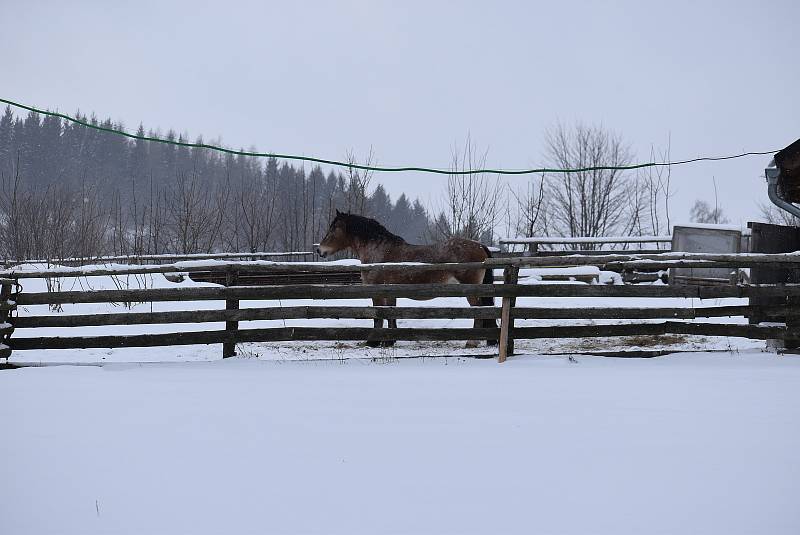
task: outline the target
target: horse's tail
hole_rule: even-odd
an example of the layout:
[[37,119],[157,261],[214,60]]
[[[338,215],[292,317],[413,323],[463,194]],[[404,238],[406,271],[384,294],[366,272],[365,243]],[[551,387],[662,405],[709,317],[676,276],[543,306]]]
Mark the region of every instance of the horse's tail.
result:
[[[486,267],[482,283],[485,284],[494,284],[494,269]],[[485,306],[494,306],[494,298],[490,296],[480,297],[480,305]],[[491,319],[483,320],[483,327],[497,328],[497,324],[495,320]],[[492,257],[491,251],[486,246],[482,245],[488,259]],[[487,339],[487,345],[494,346],[498,344],[498,340]]]
[[[494,284],[494,270],[491,268],[486,268],[485,271],[482,283],[485,284]],[[480,304],[483,306],[494,306],[494,297],[480,297]],[[487,256],[488,259],[492,257],[491,251],[485,245],[481,245]]]

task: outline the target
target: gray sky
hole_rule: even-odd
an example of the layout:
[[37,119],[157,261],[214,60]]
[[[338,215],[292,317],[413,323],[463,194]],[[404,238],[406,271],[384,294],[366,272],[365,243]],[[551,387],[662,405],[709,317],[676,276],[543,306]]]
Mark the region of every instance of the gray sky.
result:
[[[489,149],[487,164],[515,168],[543,164],[543,133],[556,122],[601,124],[620,133],[641,161],[648,158],[651,145],[662,148],[671,135],[672,159],[781,148],[800,136],[798,44],[793,38],[800,15],[798,2],[640,2],[212,2],[41,2],[0,0],[4,23],[0,38],[0,96],[69,113],[79,110],[122,121],[131,130],[139,124],[220,139],[230,146],[341,159],[349,148],[363,155],[373,146],[379,164],[447,167],[452,147],[469,133],[476,144]],[[767,202],[762,173],[768,158],[757,157],[674,168],[673,220],[687,220],[689,207],[697,197],[713,201],[712,177],[716,177],[721,205],[736,224],[757,215],[757,201]],[[395,198],[402,190],[429,203],[444,190],[445,177],[385,174],[376,177]]]

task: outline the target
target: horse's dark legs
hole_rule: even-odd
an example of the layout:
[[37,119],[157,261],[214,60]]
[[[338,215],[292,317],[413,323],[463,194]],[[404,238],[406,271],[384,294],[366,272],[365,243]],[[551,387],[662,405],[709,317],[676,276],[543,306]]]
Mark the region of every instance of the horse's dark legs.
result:
[[[496,321],[491,319],[479,319],[475,318],[473,328],[477,329],[480,328],[497,328]],[[476,297],[467,297],[470,306],[486,306],[493,305],[493,300],[492,303],[485,302],[486,298]],[[466,344],[466,348],[477,348],[480,344],[480,340],[468,340]],[[497,340],[487,340],[487,345],[490,346],[497,345]]]
[[[369,340],[368,338],[366,344],[371,347],[390,347],[395,344],[395,340]],[[373,306],[396,306],[396,298],[373,298]],[[383,326],[383,319],[373,319],[374,329],[381,329]],[[387,320],[389,328],[396,328],[397,324],[396,319],[392,318]]]
[[[381,340],[373,340],[367,339],[366,345],[370,347],[377,347],[381,346]],[[381,329],[383,326],[383,319],[378,318],[373,320],[374,329]],[[373,306],[383,306],[384,302],[384,298],[372,298]]]
[[[481,342],[477,339],[467,340],[465,347],[468,348],[477,348]],[[480,298],[476,297],[467,297],[470,306],[480,306]],[[482,326],[484,320],[479,319],[475,318],[473,328],[477,329]]]
[[[384,301],[386,306],[396,307],[397,298],[385,298]],[[397,328],[397,318],[391,318],[387,320],[389,328]]]
[[[384,298],[383,301],[384,306],[396,307],[396,298]],[[397,328],[397,322],[396,318],[387,318],[388,328]],[[385,340],[381,342],[381,347],[391,347],[395,345],[396,341],[394,340]]]

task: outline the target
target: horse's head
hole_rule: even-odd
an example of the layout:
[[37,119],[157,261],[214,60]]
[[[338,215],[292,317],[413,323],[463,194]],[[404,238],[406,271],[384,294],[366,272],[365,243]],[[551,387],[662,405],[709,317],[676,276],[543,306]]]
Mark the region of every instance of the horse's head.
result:
[[342,213],[337,210],[336,215],[331,223],[328,231],[317,247],[316,251],[318,255],[324,258],[329,255],[334,254],[352,245],[352,237],[348,235],[346,222],[347,214]]

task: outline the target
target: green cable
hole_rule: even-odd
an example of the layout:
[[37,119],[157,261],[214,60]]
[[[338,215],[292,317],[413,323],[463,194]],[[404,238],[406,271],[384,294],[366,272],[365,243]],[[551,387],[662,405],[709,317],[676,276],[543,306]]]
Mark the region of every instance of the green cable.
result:
[[420,172],[444,175],[469,175],[485,173],[503,175],[519,175],[549,173],[576,173],[603,170],[631,170],[652,167],[679,165],[703,161],[719,161],[759,155],[771,155],[779,151],[746,152],[733,155],[717,157],[701,157],[670,162],[652,162],[619,166],[599,166],[567,169],[549,168],[538,168],[517,170],[497,169],[479,169],[458,171],[420,167],[390,167],[372,166],[313,157],[259,152],[240,151],[212,145],[171,140],[128,133],[124,131],[88,123],[64,114],[43,110],[5,99],[0,98],[0,102],[39,114],[57,117],[82,126],[138,140],[167,144],[189,148],[204,149],[240,156],[276,158],[277,159],[301,161],[375,172]]

